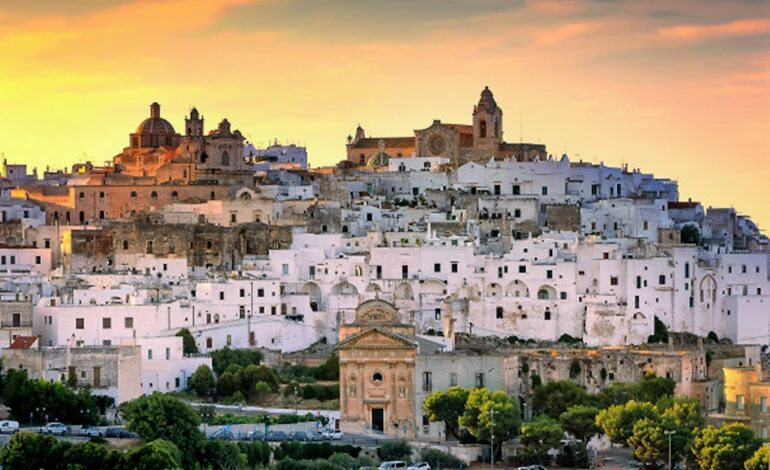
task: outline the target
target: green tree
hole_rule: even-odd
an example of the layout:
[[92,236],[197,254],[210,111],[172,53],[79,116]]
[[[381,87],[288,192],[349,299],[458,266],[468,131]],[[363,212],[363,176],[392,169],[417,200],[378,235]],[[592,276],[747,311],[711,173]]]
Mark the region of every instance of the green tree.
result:
[[65,452],[72,445],[68,442],[59,440],[54,437],[27,432],[18,432],[0,450],[0,463],[5,467],[13,469],[28,469],[49,468],[58,464],[63,466]]
[[668,340],[668,330],[665,324],[656,316],[654,318],[654,334],[648,337],[648,343],[666,343]]
[[[161,439],[156,439],[130,452],[127,457],[128,468],[139,470],[155,470],[159,469],[168,470],[173,470],[182,469],[183,457],[181,452],[172,442]],[[191,464],[195,464],[194,460]]]
[[690,224],[688,224],[681,228],[681,242],[688,244],[698,244],[700,240],[700,233],[697,226]]
[[671,432],[671,462],[679,462],[685,454],[689,441],[688,433],[684,429],[678,428],[671,418],[661,417],[657,419],[645,418],[637,421],[633,426],[632,434],[627,442],[634,447],[634,455],[641,461],[653,465],[668,460],[668,450],[669,436],[665,432]]
[[594,406],[582,405],[574,405],[569,408],[559,416],[559,423],[564,431],[568,433],[572,436],[584,442],[588,441],[592,437],[600,432],[599,428],[596,424],[596,417],[600,410]]
[[259,365],[263,359],[263,355],[260,351],[245,349],[231,349],[225,346],[225,348],[214,351],[211,354],[213,370],[219,376],[231,365],[237,365],[244,369],[252,364]]
[[256,402],[260,404],[264,403],[271,394],[272,391],[269,385],[265,382],[259,381],[255,386],[253,395]]
[[199,464],[204,468],[214,468],[224,470],[236,470],[242,468],[246,463],[246,455],[241,453],[239,447],[236,443],[217,439],[205,441],[199,459]]
[[602,409],[615,405],[621,405],[627,403],[628,401],[636,399],[636,385],[632,383],[620,382],[614,382],[607,387],[606,387],[596,394],[595,398],[598,403],[598,406]]
[[194,393],[199,397],[203,398],[207,398],[211,397],[216,388],[216,381],[214,377],[213,372],[206,364],[201,364],[195,371],[188,380],[188,389]]
[[74,445],[65,451],[63,458],[63,462],[70,468],[74,467],[80,470],[99,470],[107,468],[117,470],[125,467],[127,463],[124,455],[120,450],[111,449],[104,445],[91,442]]
[[433,468],[451,468],[455,469],[462,468],[465,466],[463,461],[453,455],[447,453],[437,449],[426,448],[421,451],[420,460],[428,463]]
[[328,458],[329,462],[342,468],[346,470],[354,470],[358,469],[361,465],[359,464],[359,460],[345,453],[334,453]]
[[412,450],[407,441],[401,440],[389,441],[384,443],[379,447],[377,449],[377,453],[379,458],[384,461],[393,460],[401,460],[410,461],[411,459]]
[[627,445],[629,439],[633,433],[633,427],[634,423],[645,418],[657,420],[659,416],[657,409],[651,403],[632,400],[623,405],[614,405],[607,409],[601,410],[596,418],[596,424],[601,428],[604,433],[612,442],[623,445]]
[[768,457],[770,447],[764,445],[757,449],[754,453],[744,464],[744,470],[766,470],[769,468]]
[[646,373],[640,382],[635,383],[635,399],[638,401],[644,401],[652,403],[656,403],[660,399],[664,397],[672,397],[674,393],[676,383],[671,379],[658,377],[653,373]]
[[447,436],[451,435],[457,437],[458,421],[463,414],[465,410],[466,403],[468,399],[469,391],[459,387],[451,387],[445,391],[434,392],[424,400],[423,407],[429,420],[432,422],[444,421]]
[[272,392],[277,392],[280,384],[278,377],[272,369],[264,365],[259,365],[251,364],[241,371],[241,384],[242,390],[246,396],[250,395],[254,389],[254,386],[259,382],[263,382],[269,386]]
[[221,399],[229,397],[235,393],[241,391],[241,383],[242,383],[239,369],[234,373],[228,370],[219,375],[216,384],[217,397]]
[[136,433],[146,442],[163,439],[173,443],[182,453],[182,462],[185,467],[191,467],[203,442],[203,434],[199,431],[200,417],[191,407],[182,401],[172,396],[155,392],[150,395],[144,395],[121,405],[121,411],[127,422],[127,429]]
[[477,388],[470,391],[463,416],[459,420],[459,424],[466,428],[471,435],[480,440],[490,442],[493,434],[495,439],[495,451],[504,442],[517,435],[521,424],[520,415],[517,400],[499,390],[491,393],[485,388]]
[[703,470],[740,470],[744,468],[743,463],[750,459],[760,446],[760,441],[754,437],[753,432],[743,424],[731,423],[718,427],[709,426],[696,431],[692,446],[692,452],[699,467]]
[[551,461],[548,455],[548,451],[553,448],[559,448],[564,434],[562,429],[557,421],[547,416],[543,415],[521,425],[521,432],[520,441],[530,455],[535,455],[542,464],[547,464]]
[[576,405],[583,405],[590,404],[591,398],[585,389],[570,381],[550,381],[535,388],[532,403],[532,408],[533,414],[537,415],[544,414],[554,419],[558,419],[560,415],[570,407]]
[[182,337],[183,341],[183,354],[188,355],[194,354],[198,354],[199,350],[195,340],[193,336],[187,328],[183,328],[177,332],[175,336]]

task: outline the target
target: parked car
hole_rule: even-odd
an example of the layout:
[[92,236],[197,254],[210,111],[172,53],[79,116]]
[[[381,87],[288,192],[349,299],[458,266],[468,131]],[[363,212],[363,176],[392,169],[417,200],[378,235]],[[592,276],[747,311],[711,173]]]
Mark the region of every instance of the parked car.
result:
[[266,438],[267,441],[276,442],[278,442],[288,440],[288,436],[285,432],[281,431],[273,431],[269,432]]
[[12,434],[16,433],[19,429],[19,424],[17,421],[9,420],[2,420],[0,423],[0,433],[5,434]]
[[51,422],[40,428],[40,433],[47,434],[63,436],[69,434],[69,428],[62,423],[58,422]]
[[136,437],[134,433],[127,431],[124,427],[120,426],[114,426],[112,427],[108,427],[105,432],[105,436],[111,438],[131,438]]
[[321,441],[325,439],[322,433],[320,432],[315,431],[311,431],[307,433],[307,440],[310,441]]
[[330,433],[330,439],[333,440],[339,440],[343,439],[344,435],[342,431],[340,430],[332,430]]
[[94,427],[89,425],[85,425],[80,428],[79,435],[89,437],[101,437],[104,435],[103,431],[96,427]]
[[307,433],[303,431],[293,431],[289,434],[289,438],[290,440],[303,441],[307,441],[308,439]]
[[516,470],[547,470],[547,468],[541,465],[532,465],[528,466],[518,467],[518,469]]
[[426,462],[418,462],[420,463],[415,463],[407,467],[407,470],[431,470],[431,466]]
[[254,431],[249,431],[246,436],[246,440],[256,441],[259,440],[265,440],[265,433],[262,431],[256,430]]
[[379,470],[407,470],[407,465],[405,461],[385,461],[379,466]]
[[234,434],[229,426],[224,426],[211,433],[207,435],[207,439],[231,440],[235,439],[234,438]]

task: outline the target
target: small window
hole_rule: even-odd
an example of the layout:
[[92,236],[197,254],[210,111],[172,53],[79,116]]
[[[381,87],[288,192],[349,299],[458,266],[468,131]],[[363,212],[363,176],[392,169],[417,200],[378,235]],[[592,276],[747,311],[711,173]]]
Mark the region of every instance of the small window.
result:
[[382,374],[378,372],[375,372],[372,376],[372,381],[375,382],[382,382],[383,378]]
[[126,317],[124,320],[124,327],[127,328],[133,328],[134,326],[134,321],[133,317]]
[[84,318],[76,318],[76,322],[75,320],[76,326],[75,324],[76,329],[84,329]]
[[102,325],[103,329],[111,329],[111,318],[107,317],[102,319]]
[[436,273],[440,273],[441,271],[441,264],[439,263],[434,263],[434,272]]
[[503,317],[503,307],[501,306],[497,306],[496,309],[496,318],[498,319],[502,319]]
[[736,398],[736,406],[737,410],[742,411],[745,409],[744,396],[742,395],[737,395]]

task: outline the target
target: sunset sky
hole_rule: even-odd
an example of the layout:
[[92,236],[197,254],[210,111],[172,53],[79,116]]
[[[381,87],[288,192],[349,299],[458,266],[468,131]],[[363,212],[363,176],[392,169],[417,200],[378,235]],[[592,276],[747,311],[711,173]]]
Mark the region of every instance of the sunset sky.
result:
[[572,159],[630,166],[679,180],[681,197],[702,201],[705,206],[734,206],[766,228],[770,223],[770,0],[681,0],[673,1],[615,0],[250,0],[71,0],[67,1],[1,0],[0,5],[0,150],[10,162],[25,162],[33,166],[59,168],[86,159],[101,163],[120,152],[154,100],[162,104],[162,114],[180,131],[189,108],[195,105],[203,114],[209,129],[225,116],[255,144],[275,139],[307,145],[312,166],[331,164],[343,159],[345,139],[359,123],[373,136],[408,135],[436,120],[470,124],[472,108],[485,84],[491,88],[504,112],[504,137],[510,141],[524,140],[544,143],[555,156],[567,152]]

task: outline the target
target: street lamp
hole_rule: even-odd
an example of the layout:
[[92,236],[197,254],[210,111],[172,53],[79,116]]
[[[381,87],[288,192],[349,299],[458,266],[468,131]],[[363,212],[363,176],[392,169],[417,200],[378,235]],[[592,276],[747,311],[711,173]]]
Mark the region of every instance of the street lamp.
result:
[[490,463],[490,469],[494,468],[494,418],[495,410],[492,408],[490,408],[491,437],[490,442],[491,446]]
[[669,470],[673,469],[672,468],[672,435],[676,434],[676,430],[664,430],[664,434],[669,437],[668,438],[668,464]]

